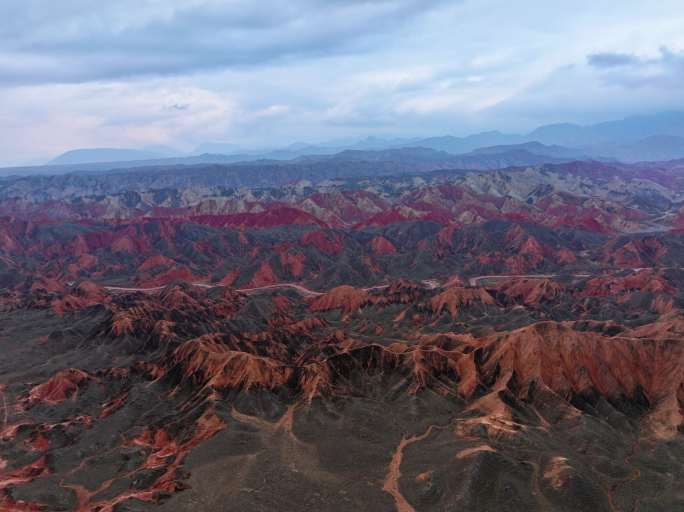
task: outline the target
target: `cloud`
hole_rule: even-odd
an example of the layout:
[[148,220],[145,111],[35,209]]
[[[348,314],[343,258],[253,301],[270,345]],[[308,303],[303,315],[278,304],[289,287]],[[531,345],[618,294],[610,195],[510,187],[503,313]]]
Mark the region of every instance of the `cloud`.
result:
[[58,5],[49,0],[29,0],[21,2],[11,0],[0,5],[0,82],[22,84],[106,80],[145,75],[167,75],[234,67],[252,67],[274,62],[358,52],[368,52],[381,45],[384,39],[401,27],[441,4],[444,0],[427,2],[420,0],[298,0],[224,1],[212,0],[167,1],[149,0],[120,0],[116,2],[91,2],[83,0],[61,0]]
[[57,155],[67,148],[82,147],[139,147],[162,144],[184,145],[189,148],[197,143],[218,138],[234,129],[250,129],[260,114],[243,110],[234,97],[226,94],[219,94],[194,86],[166,80],[155,80],[147,83],[134,83],[37,85],[6,90],[0,98],[0,112],[13,112],[13,117],[9,119],[0,114],[0,125],[13,126],[13,136],[0,138],[0,154],[11,155],[26,160],[38,156],[45,160]]
[[639,64],[640,60],[635,55],[620,53],[596,53],[588,55],[587,59],[588,65],[598,68],[609,68]]
[[684,52],[671,51],[667,46],[661,46],[657,55],[653,56],[640,56],[633,54],[611,53],[604,53],[589,55],[587,60],[589,64],[603,72],[602,78],[606,84],[628,88],[680,89],[684,79]]
[[75,147],[101,146],[140,147],[162,144],[188,149],[207,141],[225,141],[245,147],[286,145],[294,141],[318,142],[376,135],[407,137],[450,134],[461,135],[483,130],[526,131],[549,122],[595,122],[651,110],[674,110],[684,104],[682,64],[684,6],[680,0],[663,0],[660,10],[638,0],[626,0],[617,12],[611,0],[578,0],[572,3],[526,0],[524,10],[518,3],[502,0],[119,0],[110,3],[83,0],[0,0],[0,160],[6,163],[46,158]]

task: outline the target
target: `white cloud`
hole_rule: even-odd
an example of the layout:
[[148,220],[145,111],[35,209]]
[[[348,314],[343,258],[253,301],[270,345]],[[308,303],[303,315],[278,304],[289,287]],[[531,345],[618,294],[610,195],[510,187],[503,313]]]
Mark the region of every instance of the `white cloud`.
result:
[[[6,89],[0,98],[0,110],[10,114],[1,122],[13,125],[12,137],[0,138],[0,153],[5,154],[13,153],[19,158],[47,158],[73,147],[140,147],[153,144],[171,144],[189,147],[196,142],[221,136],[243,121],[245,115],[233,98],[197,87],[170,83],[159,80],[149,83],[129,83],[45,85]],[[185,105],[180,109],[168,106]]]
[[[0,161],[10,162],[50,156],[75,147],[109,146],[134,147],[163,143],[190,149],[201,142],[218,140],[261,146],[374,134],[412,135],[462,134],[481,129],[528,130],[542,123],[562,121],[589,122],[656,109],[682,108],[680,52],[684,49],[684,5],[678,0],[665,0],[656,8],[648,2],[625,0],[617,10],[610,0],[566,2],[474,0],[460,2],[404,0],[316,0],[214,1],[128,0],[94,3],[84,0],[10,0],[0,4]],[[593,54],[634,56],[651,64],[640,66],[596,67],[586,57]],[[669,48],[667,60],[659,48]]]

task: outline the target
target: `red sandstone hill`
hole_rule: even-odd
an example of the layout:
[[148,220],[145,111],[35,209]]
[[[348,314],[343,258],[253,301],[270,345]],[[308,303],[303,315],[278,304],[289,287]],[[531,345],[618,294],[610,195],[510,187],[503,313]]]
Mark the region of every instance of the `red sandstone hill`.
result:
[[555,300],[566,291],[564,286],[556,281],[544,278],[539,279],[529,278],[514,278],[503,280],[497,287],[498,291],[507,297],[513,300],[530,306]]
[[335,288],[311,302],[310,308],[313,312],[339,309],[346,313],[353,313],[362,307],[367,299],[368,295],[366,291],[349,286],[344,285]]
[[466,288],[454,286],[437,295],[429,301],[429,306],[433,313],[439,314],[446,310],[452,316],[456,316],[461,306],[468,306],[477,303],[484,305],[494,305],[495,301],[487,291],[481,288]]
[[[619,510],[681,510],[684,504],[679,483],[684,479],[684,290],[684,238],[678,228],[683,182],[675,166],[621,166],[586,162],[478,173],[445,171],[414,176],[374,176],[388,171],[386,162],[373,162],[368,177],[349,179],[333,158],[323,170],[332,181],[307,180],[272,189],[259,164],[248,168],[265,188],[238,188],[220,168],[201,176],[140,172],[135,178],[79,175],[56,179],[7,179],[0,184],[0,278],[0,510],[210,510],[230,507],[236,510],[560,510],[612,512]],[[70,184],[63,190],[53,184],[64,179]]]
[[[296,447],[296,462],[311,461],[307,446],[315,446],[332,424],[349,420],[360,426],[373,415],[368,404],[381,403],[380,425],[391,425],[385,417],[411,410],[430,421],[416,436],[433,425],[451,434],[438,442],[442,448],[431,454],[432,460],[448,447],[454,461],[431,471],[447,471],[455,462],[477,457],[482,443],[524,465],[536,460],[512,447],[528,443],[550,460],[563,450],[574,463],[600,469],[602,459],[567,446],[567,439],[585,441],[595,436],[626,455],[636,442],[650,446],[680,442],[684,401],[684,322],[676,308],[657,319],[638,301],[629,307],[643,307],[641,325],[621,326],[622,294],[635,292],[677,297],[677,284],[657,273],[633,273],[557,282],[549,278],[507,278],[488,288],[451,283],[446,289],[406,279],[367,289],[341,285],[311,300],[284,289],[246,295],[229,288],[208,289],[181,283],[152,292],[108,293],[89,282],[55,291],[52,300],[65,305],[77,297],[88,298],[67,310],[46,310],[51,322],[30,329],[40,340],[11,345],[17,372],[25,372],[27,385],[14,381],[0,391],[8,402],[8,418],[1,437],[43,469],[31,469],[22,461],[9,472],[0,472],[0,489],[12,489],[1,498],[14,504],[33,483],[53,487],[44,476],[53,472],[72,482],[60,499],[69,504],[72,494],[92,508],[140,500],[163,504],[186,497],[185,481],[201,469],[191,462],[222,439],[246,440],[258,435],[278,446]],[[122,485],[106,497],[96,497],[87,487],[77,463],[65,462],[65,469],[43,456],[60,445],[64,430],[77,446],[103,428],[122,428],[121,436],[102,438],[112,453],[128,453],[134,447],[142,452],[126,470],[113,469],[115,481],[125,482],[127,473],[141,479],[152,469],[155,475],[131,488]],[[561,306],[604,291],[614,293],[598,313]],[[378,429],[358,434],[343,427],[336,441],[350,449],[367,434],[377,444]],[[28,363],[36,350],[62,355],[43,358],[50,363],[38,375]],[[381,475],[391,463],[389,457],[407,435],[398,431],[380,465]],[[35,309],[35,303],[23,298],[10,326]],[[109,480],[98,458],[87,463],[93,479]],[[519,308],[526,308],[522,326],[506,327]],[[559,305],[567,320],[544,320]],[[440,434],[428,434],[420,448],[427,451]],[[87,338],[61,327],[62,322],[78,325]],[[574,499],[579,499],[570,484],[557,484]],[[439,322],[415,321],[426,314],[441,318]],[[286,458],[275,463],[282,473],[292,459]],[[616,487],[612,499],[629,499]],[[16,456],[0,447],[0,455],[11,460]],[[100,309],[88,304],[99,296]],[[33,503],[55,500],[34,496]],[[484,320],[491,328],[484,331],[478,327]],[[27,294],[44,294],[38,287]],[[600,481],[613,482],[601,472]]]

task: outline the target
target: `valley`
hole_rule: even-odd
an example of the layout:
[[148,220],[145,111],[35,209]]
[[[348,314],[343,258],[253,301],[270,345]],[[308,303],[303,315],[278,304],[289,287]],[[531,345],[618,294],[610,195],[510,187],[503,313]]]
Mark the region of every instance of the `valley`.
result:
[[684,512],[684,4],[681,0],[604,2],[360,0],[110,0],[1,0],[0,13],[0,512]]
[[684,403],[684,243],[682,166],[675,162],[629,165],[585,161],[485,171],[442,169],[442,162],[369,174],[362,164],[356,176],[299,180],[266,187],[236,187],[231,169],[153,172],[135,170],[123,181],[119,173],[48,178],[21,177],[0,181],[0,344],[1,350],[0,509],[102,511],[203,510],[464,510],[671,511],[682,507]]

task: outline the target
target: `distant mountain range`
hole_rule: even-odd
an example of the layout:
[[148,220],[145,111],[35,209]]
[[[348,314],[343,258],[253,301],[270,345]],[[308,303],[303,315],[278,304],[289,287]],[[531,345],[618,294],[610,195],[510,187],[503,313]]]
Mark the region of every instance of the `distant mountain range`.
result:
[[606,157],[611,157],[624,162],[651,161],[678,159],[684,157],[684,137],[672,135],[655,135],[627,143],[607,144],[588,148],[588,152],[595,154],[599,152]]
[[[139,167],[210,164],[228,164],[242,162],[288,160],[319,158],[351,151],[362,151],[364,161],[383,160],[388,156],[382,151],[412,148],[422,148],[450,155],[446,159],[441,155],[440,160],[448,160],[459,167],[469,169],[487,169],[584,159],[607,161],[615,160],[624,162],[655,161],[684,158],[684,112],[666,112],[645,116],[634,116],[619,120],[584,126],[569,123],[545,125],[525,135],[489,131],[463,137],[447,136],[422,138],[390,139],[371,137],[347,143],[313,144],[301,142],[280,149],[253,151],[241,151],[238,145],[227,143],[209,143],[200,145],[190,154],[179,154],[170,148],[160,147],[141,149],[102,148],[70,150],[43,166],[0,168],[0,175],[57,174],[78,171],[97,171]],[[420,155],[412,153],[413,157],[432,159],[435,155],[424,152]]]
[[607,144],[632,143],[656,135],[669,135],[684,137],[684,112],[662,112],[655,114],[629,117],[621,120],[605,122],[586,126],[582,126],[574,124],[553,124],[540,127],[528,134],[528,138],[548,144],[556,144],[575,147],[589,147]]
[[153,159],[162,158],[166,155],[144,150],[113,148],[93,148],[91,149],[78,149],[67,151],[47,163],[50,165],[68,165],[88,163],[115,162]]

